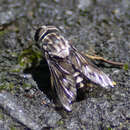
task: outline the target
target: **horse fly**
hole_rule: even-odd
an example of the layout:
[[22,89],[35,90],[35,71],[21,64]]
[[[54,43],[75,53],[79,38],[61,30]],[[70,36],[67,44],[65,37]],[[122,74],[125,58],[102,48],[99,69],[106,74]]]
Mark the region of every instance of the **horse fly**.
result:
[[60,30],[54,26],[42,26],[36,31],[35,36],[35,40],[37,41],[38,45],[42,50],[44,54],[44,56],[48,64],[51,75],[52,85],[53,87],[56,91],[59,99],[64,108],[68,111],[72,111],[72,105],[73,101],[75,101],[77,94],[77,89],[83,87],[85,87],[85,82],[90,81],[93,83],[98,85],[104,88],[107,88],[114,87],[113,82],[105,73],[97,68],[91,63],[89,62],[87,57],[81,53],[74,47],[70,44],[69,45],[69,41],[62,36]]

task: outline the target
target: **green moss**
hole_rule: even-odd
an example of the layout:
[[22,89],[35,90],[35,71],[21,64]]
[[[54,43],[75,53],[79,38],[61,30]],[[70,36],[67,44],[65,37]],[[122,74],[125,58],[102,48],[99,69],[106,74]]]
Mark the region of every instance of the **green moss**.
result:
[[128,63],[124,64],[123,69],[126,71],[128,71],[128,64],[126,64]]
[[9,31],[5,30],[2,30],[4,31],[0,31],[0,37],[1,37],[7,33]]
[[18,66],[14,66],[16,67],[10,70],[12,72],[20,72],[22,68],[20,65],[16,65]]
[[0,111],[0,120],[4,119],[3,118],[3,115]]
[[23,86],[25,88],[31,88],[32,85],[27,83],[24,83]]
[[60,120],[56,123],[61,126],[62,125],[65,123],[61,120]]
[[23,50],[18,58],[18,62],[21,67],[26,68],[30,68],[37,65],[38,63],[39,65],[42,56],[41,52],[37,50],[32,49],[34,48],[29,48],[24,50]]
[[17,128],[13,126],[10,126],[10,130],[17,130]]
[[88,10],[86,9],[84,10],[80,10],[80,15],[83,16],[87,16],[88,12]]
[[11,52],[10,55],[13,57],[17,57],[19,55],[15,52]]
[[0,91],[4,90],[11,91],[14,89],[14,84],[12,83],[7,82],[1,85],[0,86]]

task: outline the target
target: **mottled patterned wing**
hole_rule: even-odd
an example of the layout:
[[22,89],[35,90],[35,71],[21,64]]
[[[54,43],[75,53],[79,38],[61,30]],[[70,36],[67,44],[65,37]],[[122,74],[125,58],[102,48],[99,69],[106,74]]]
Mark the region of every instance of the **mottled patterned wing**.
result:
[[[62,67],[64,66],[61,66],[65,64],[61,62],[57,64],[58,63],[50,61],[49,64],[49,66],[51,74],[52,84],[54,88],[55,88],[60,101],[63,106],[69,111],[71,111],[72,107],[72,101],[74,101],[76,97],[77,93],[75,80],[70,73],[72,73],[64,68]],[[66,64],[66,68],[69,67],[67,68],[71,67],[70,64]],[[70,70],[72,70],[71,68]]]
[[102,71],[100,70],[92,64],[88,62],[88,60],[86,56],[80,53],[73,47],[72,46],[71,54],[72,64],[74,65],[75,69],[79,70],[84,76],[85,77],[91,81],[105,88],[114,87],[113,84],[112,80]]

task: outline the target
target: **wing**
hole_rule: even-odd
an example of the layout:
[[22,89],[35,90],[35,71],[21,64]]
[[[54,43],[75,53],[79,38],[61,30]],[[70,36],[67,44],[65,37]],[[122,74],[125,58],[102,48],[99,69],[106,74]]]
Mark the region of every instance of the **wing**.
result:
[[[72,75],[71,72],[72,74],[72,72],[71,65],[66,63],[61,62],[57,63],[52,61],[53,60],[48,60],[47,59],[50,70],[51,74],[52,82],[53,87],[55,87],[57,94],[62,105],[69,111],[71,111],[72,107],[72,101],[74,101],[77,95],[76,85],[75,80]],[[65,69],[63,65],[65,64]],[[70,69],[71,71],[69,71]]]
[[112,80],[102,71],[100,70],[92,64],[88,62],[88,61],[87,57],[80,53],[73,47],[72,46],[71,55],[72,63],[75,68],[76,69],[82,73],[86,78],[95,83],[105,88],[114,87],[113,84]]

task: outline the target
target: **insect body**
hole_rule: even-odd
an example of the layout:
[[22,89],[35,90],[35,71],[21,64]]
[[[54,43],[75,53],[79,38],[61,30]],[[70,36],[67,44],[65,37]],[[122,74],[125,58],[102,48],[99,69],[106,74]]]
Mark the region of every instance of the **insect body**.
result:
[[59,29],[53,26],[41,26],[36,32],[35,36],[35,40],[40,42],[38,42],[38,44],[43,51],[49,67],[51,74],[52,84],[56,91],[60,101],[66,110],[71,111],[72,107],[72,102],[76,99],[77,93],[77,89],[85,86],[85,82],[89,80],[95,84],[97,84],[105,88],[114,87],[113,83],[109,77],[103,72],[96,68],[91,64],[88,61],[87,57],[79,52],[78,50],[71,45],[69,43],[60,33]]

